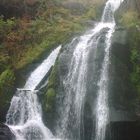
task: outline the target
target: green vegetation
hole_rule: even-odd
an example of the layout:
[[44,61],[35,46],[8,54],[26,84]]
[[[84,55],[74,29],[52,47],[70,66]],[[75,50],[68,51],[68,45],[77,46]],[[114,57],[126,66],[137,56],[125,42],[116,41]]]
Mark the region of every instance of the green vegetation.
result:
[[44,106],[46,107],[45,110],[47,112],[52,112],[53,111],[53,107],[55,104],[55,99],[57,91],[57,84],[59,83],[58,80],[58,74],[57,76],[58,72],[58,69],[57,71],[58,66],[58,62],[56,62],[56,63],[52,70],[51,74],[49,78],[49,82],[47,87],[47,91],[45,95],[44,105],[45,104]]
[[84,11],[80,14],[78,14],[78,10],[73,13],[71,9],[67,9],[61,5],[57,6],[52,3],[53,4],[49,7],[48,5],[48,10],[42,10],[42,12],[39,16],[37,15],[36,19],[32,20],[28,17],[24,17],[19,19],[12,18],[5,21],[2,17],[0,20],[0,33],[2,37],[0,35],[1,43],[2,41],[1,47],[3,48],[2,53],[6,56],[10,57],[10,60],[9,65],[12,65],[16,70],[21,69],[25,67],[29,64],[38,59],[39,59],[43,52],[48,52],[52,49],[57,45],[63,43],[64,43],[70,39],[74,34],[78,34],[85,30],[86,27],[85,22],[90,19],[94,20],[98,18],[99,13],[97,12],[101,8],[101,4],[91,6],[88,8],[86,7]]
[[58,77],[57,76],[58,72],[57,67],[58,69],[58,62],[56,61],[55,65],[52,70],[51,74],[49,78],[48,88],[56,88],[58,81]]
[[132,71],[130,75],[130,78],[135,87],[139,94],[140,96],[140,45],[139,47],[140,41],[140,21],[138,12],[133,10],[128,10],[128,11],[124,13],[119,17],[121,17],[119,21],[120,25],[123,25],[128,31],[128,42],[130,50],[131,57],[131,61],[133,68],[132,66]]
[[5,70],[0,76],[0,93],[8,94],[7,93],[11,91],[8,89],[10,86],[10,89],[13,87],[15,78],[13,71],[12,71],[9,69]]
[[[73,34],[74,33],[78,33],[83,30],[81,25],[78,25],[78,23],[74,23],[66,21],[62,19],[60,19],[55,23],[51,25],[47,25],[43,20],[37,19],[41,21],[35,21],[37,22],[41,22],[39,23],[43,26],[39,27],[38,26],[39,33],[38,31],[38,35],[36,34],[39,38],[35,37],[38,42],[32,42],[34,43],[30,45],[32,46],[28,46],[28,47],[23,54],[23,55],[17,63],[16,66],[17,69],[22,68],[26,66],[31,63],[37,59],[39,59],[42,53],[47,51],[48,52],[52,49],[59,44],[61,44],[68,40]],[[38,28],[34,27],[32,27],[36,29]],[[34,26],[36,26],[35,24]]]
[[16,25],[15,20],[14,18],[9,19],[8,18],[5,22],[2,16],[0,18],[0,41],[3,41],[6,36],[10,33],[15,26]]
[[131,79],[135,86],[136,86],[138,93],[140,93],[140,45],[139,47],[140,41],[140,32],[135,29],[132,30],[134,31],[129,32],[131,36],[129,40],[130,45],[131,49],[131,61],[133,65],[133,69],[131,75]]
[[46,100],[45,104],[46,104],[45,108],[46,112],[52,112],[52,111],[54,107],[54,103],[56,94],[54,89],[52,88],[51,88],[47,91],[46,96]]
[[0,76],[0,105],[1,109],[5,107],[9,102],[12,96],[13,96],[12,92],[14,87],[15,77],[13,71],[9,69],[8,69],[3,72],[2,73]]
[[131,11],[128,11],[122,14],[122,16],[120,22],[122,25],[128,28],[136,26],[136,25],[140,24],[140,21],[138,16],[139,16],[137,12],[133,11],[129,10]]
[[[4,101],[9,102],[10,98],[12,94],[15,80],[14,72],[19,72],[25,68],[32,63],[37,61],[41,59],[43,54],[49,53],[52,49],[58,45],[67,43],[74,35],[80,34],[85,31],[86,27],[88,29],[87,20],[97,20],[99,16],[101,9],[103,5],[103,2],[95,0],[86,2],[86,0],[79,2],[77,2],[77,6],[82,6],[82,8],[76,8],[75,6],[76,2],[75,1],[45,0],[40,1],[38,0],[33,0],[21,1],[14,0],[8,1],[10,0],[4,0],[0,5],[8,11],[0,17],[0,95],[3,99],[4,95],[5,97]],[[54,67],[49,80],[48,90],[46,94],[45,103],[48,109],[46,110],[51,110],[52,106],[53,98],[55,98],[57,78],[56,73],[57,69]],[[75,3],[70,8],[66,7],[72,2]],[[2,105],[0,103],[0,108]],[[90,4],[87,3],[90,2]]]

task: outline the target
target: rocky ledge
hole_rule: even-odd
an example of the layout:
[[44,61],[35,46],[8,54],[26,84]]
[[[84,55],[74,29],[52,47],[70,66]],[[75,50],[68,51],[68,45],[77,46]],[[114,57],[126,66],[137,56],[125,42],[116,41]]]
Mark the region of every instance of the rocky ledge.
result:
[[0,123],[0,140],[15,140],[15,136],[14,135],[9,128],[9,127],[4,124]]
[[107,127],[106,135],[106,139],[104,140],[140,140],[140,121],[122,121],[118,122],[110,122]]

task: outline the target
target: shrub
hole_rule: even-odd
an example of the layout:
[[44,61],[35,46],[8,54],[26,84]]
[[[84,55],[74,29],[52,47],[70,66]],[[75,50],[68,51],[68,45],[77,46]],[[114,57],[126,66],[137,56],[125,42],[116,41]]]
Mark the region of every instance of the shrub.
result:
[[13,18],[9,19],[5,21],[1,15],[0,20],[0,41],[3,41],[6,36],[10,33],[13,28],[15,28],[16,24],[16,20]]
[[0,93],[6,94],[7,93],[11,91],[11,87],[12,89],[14,85],[15,77],[13,71],[9,69],[8,69],[3,72],[2,73],[0,76]]

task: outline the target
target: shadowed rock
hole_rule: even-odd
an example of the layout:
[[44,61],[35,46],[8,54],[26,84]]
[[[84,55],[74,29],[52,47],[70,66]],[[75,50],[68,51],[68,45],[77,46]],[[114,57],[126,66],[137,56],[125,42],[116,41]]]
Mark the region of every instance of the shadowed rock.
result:
[[140,122],[138,121],[122,121],[120,122],[110,122],[110,123],[107,127],[106,135],[106,139],[104,140],[139,140],[140,138]]
[[0,124],[0,140],[15,140],[15,136],[14,135],[9,128],[9,127],[4,124]]

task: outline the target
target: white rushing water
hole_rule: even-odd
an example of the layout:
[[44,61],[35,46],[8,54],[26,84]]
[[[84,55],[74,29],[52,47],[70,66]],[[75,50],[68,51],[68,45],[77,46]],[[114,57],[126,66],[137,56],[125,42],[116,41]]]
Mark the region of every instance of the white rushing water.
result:
[[109,84],[108,73],[109,75],[108,71],[110,62],[109,56],[110,54],[111,40],[114,30],[115,32],[115,27],[114,12],[118,9],[120,5],[123,1],[124,0],[108,0],[105,7],[101,22],[104,24],[110,24],[109,29],[109,30],[106,36],[105,49],[105,55],[102,67],[100,79],[98,83],[98,88],[99,88],[97,93],[98,95],[97,99],[96,112],[96,135],[95,140],[104,140],[105,136],[106,126],[109,120],[109,115],[108,98],[108,88]]
[[[71,140],[80,140],[81,134],[81,128],[83,124],[83,118],[82,120],[84,105],[84,101],[86,93],[86,89],[87,75],[88,59],[91,47],[98,47],[96,46],[92,46],[92,38],[98,34],[102,29],[107,28],[109,28],[113,25],[109,23],[99,23],[95,28],[86,34],[80,37],[79,40],[78,44],[75,47],[75,49],[72,56],[70,65],[69,66],[69,70],[68,74],[63,81],[63,83],[66,95],[64,96],[66,96],[63,102],[62,110],[60,110],[61,114],[60,113],[61,118],[59,124],[56,129],[57,133],[57,136],[63,139],[67,139],[67,137],[71,137]],[[69,125],[71,125],[71,122],[76,122],[71,126],[73,130],[74,132],[74,129],[76,133],[74,137],[72,135],[74,134],[70,134],[69,127]]]
[[59,47],[54,50],[53,53],[50,54],[47,59],[45,59],[39,67],[36,67],[38,68],[34,70],[36,71],[33,71],[27,80],[27,81],[24,87],[26,89],[34,90],[36,87],[41,81],[44,77],[49,71],[50,69],[54,64],[57,57],[59,51],[61,47],[60,45]]
[[[86,34],[80,37],[76,46],[75,46],[69,67],[69,71],[63,82],[65,93],[65,97],[63,100],[63,104],[59,108],[61,113],[60,114],[60,119],[58,120],[58,124],[59,124],[56,129],[57,134],[60,138],[64,139],[77,140],[81,140],[81,129],[83,129],[83,114],[85,98],[87,92],[86,85],[88,79],[87,78],[88,61],[90,52],[90,48],[92,47],[96,50],[98,43],[97,35],[101,36],[104,29],[108,29],[105,37],[104,52],[104,56],[102,64],[101,72],[99,77],[99,81],[97,81],[98,90],[97,91],[96,114],[96,133],[94,138],[93,136],[93,139],[98,140],[104,140],[105,136],[106,126],[108,122],[109,118],[108,95],[108,89],[109,83],[108,74],[108,70],[110,62],[109,57],[110,53],[111,41],[112,36],[115,29],[115,24],[114,13],[119,7],[123,0],[108,0],[106,3],[102,17],[101,22],[100,22],[95,26],[96,27]],[[95,63],[96,60],[92,62]]]
[[15,95],[12,99],[10,107],[6,117],[6,123],[11,129],[15,135],[17,140],[50,140],[54,139],[53,135],[52,134],[48,128],[44,126],[42,119],[42,111],[41,106],[38,101],[38,98],[36,92],[38,92],[34,90],[36,87],[41,81],[50,69],[54,64],[61,48],[61,46],[59,46],[43,61],[31,74],[28,79],[23,89],[18,89],[16,94]]

